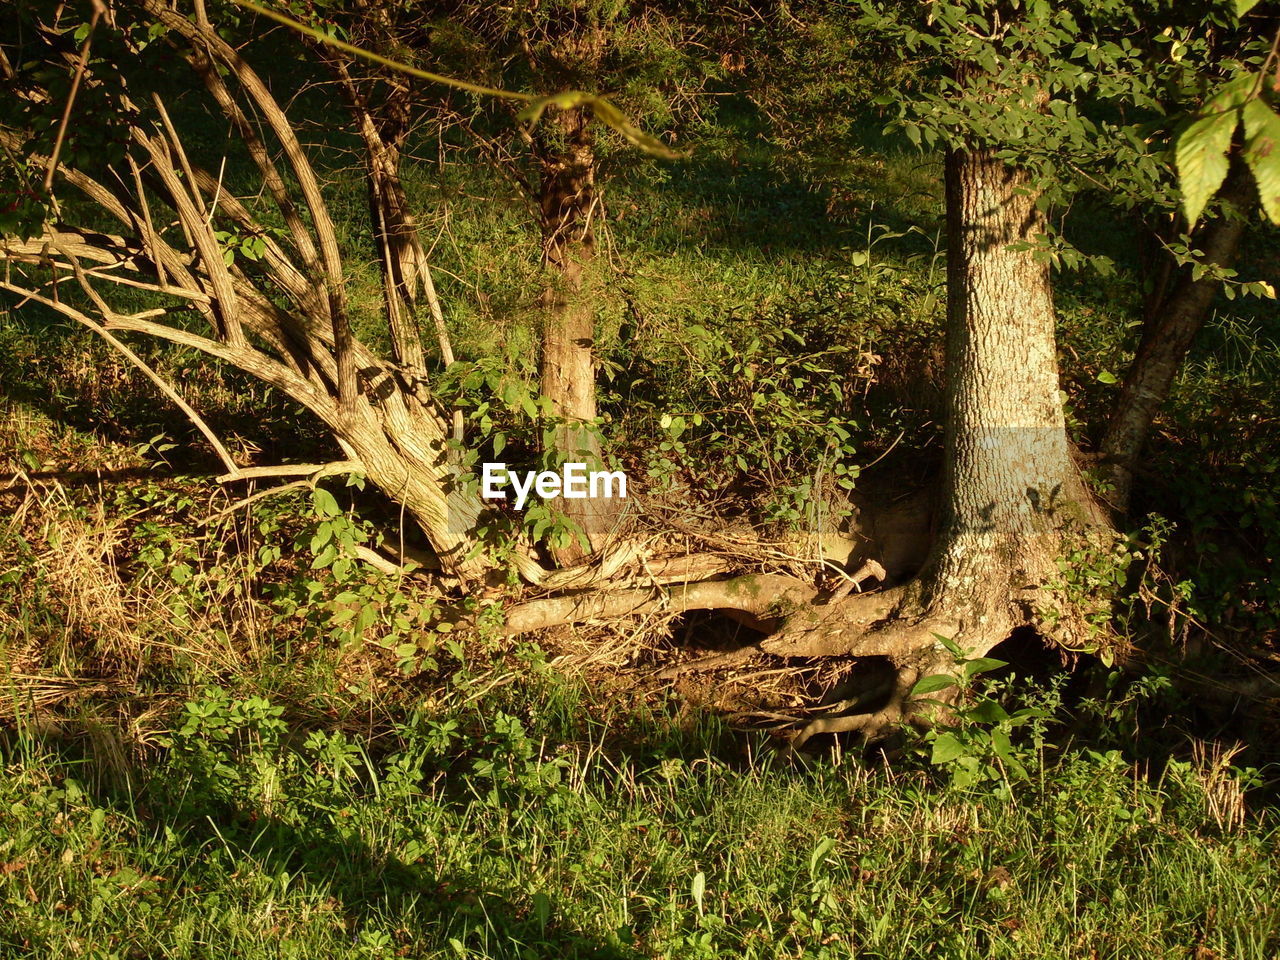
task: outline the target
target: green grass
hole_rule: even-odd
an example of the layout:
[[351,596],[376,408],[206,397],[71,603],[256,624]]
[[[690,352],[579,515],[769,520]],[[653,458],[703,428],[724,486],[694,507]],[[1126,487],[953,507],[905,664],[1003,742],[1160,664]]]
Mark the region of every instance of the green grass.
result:
[[1267,810],[1225,828],[1210,812],[1212,797],[1238,797],[1236,782],[1189,763],[1171,763],[1161,777],[1143,777],[1116,752],[1047,753],[1012,793],[961,791],[916,767],[869,770],[849,761],[794,768],[765,751],[742,753],[708,720],[678,734],[664,723],[618,714],[548,674],[538,655],[524,651],[526,683],[480,702],[473,696],[493,679],[460,672],[432,703],[383,736],[287,726],[265,699],[210,690],[189,705],[168,750],[130,767],[105,747],[78,756],[26,726],[7,738],[0,795],[0,950],[4,956],[168,957],[770,957],[1274,957],[1279,945],[1277,822]]
[[[375,598],[416,592],[358,568],[345,575],[308,568],[317,518],[295,500],[262,501],[250,517],[196,528],[208,508],[195,485],[164,482],[117,491],[100,514],[92,500],[6,500],[24,522],[0,528],[0,686],[0,957],[610,957],[728,958],[915,957],[1274,957],[1279,945],[1280,826],[1256,775],[1167,732],[1168,718],[1190,712],[1185,702],[1143,701],[1131,687],[1100,705],[1031,693],[1056,716],[1047,726],[1021,728],[1013,749],[1028,778],[962,788],[912,749],[891,764],[861,765],[850,753],[793,763],[754,734],[735,733],[684,698],[605,671],[572,681],[535,645],[473,637],[464,648],[417,634],[432,663],[401,675],[396,654],[377,645],[389,627],[380,616],[362,643],[343,642],[329,620],[343,591],[379,586]],[[258,550],[275,543],[283,555],[266,562]],[[967,741],[989,760],[978,728]]]

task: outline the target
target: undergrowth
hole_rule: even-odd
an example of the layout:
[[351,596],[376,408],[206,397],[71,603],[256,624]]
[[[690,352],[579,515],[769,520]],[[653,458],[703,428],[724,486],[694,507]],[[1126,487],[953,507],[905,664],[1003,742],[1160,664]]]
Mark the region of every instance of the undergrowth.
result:
[[[1101,688],[1085,692],[1003,676],[974,686],[950,722],[888,763],[863,762],[848,743],[799,763],[662,685],[630,688],[612,670],[571,677],[538,646],[496,637],[484,620],[464,638],[445,628],[421,585],[378,574],[349,553],[377,535],[349,510],[360,491],[348,486],[259,502],[226,515],[182,483],[138,484],[95,506],[46,486],[18,498],[2,547],[4,714],[0,731],[0,956],[167,957],[651,957],[688,958],[1136,956],[1271,957],[1280,946],[1278,833],[1266,772],[1242,767],[1228,738],[1198,748],[1150,717],[1174,716],[1186,708],[1156,675],[1137,683],[1112,670]],[[963,671],[972,681],[1000,666],[990,659]]]
[[162,957],[779,957],[1274,956],[1280,937],[1274,890],[1280,871],[1272,811],[1244,811],[1244,781],[1219,755],[1142,770],[1113,748],[1056,750],[1040,736],[1013,746],[1020,770],[1016,792],[949,780],[924,763],[872,769],[848,759],[793,769],[755,741],[731,738],[712,718],[638,715],[592,700],[589,692],[550,673],[536,648],[511,653],[522,681],[499,685],[485,672],[463,669],[378,735],[295,721],[268,697],[207,686],[182,707],[161,747],[124,766],[95,741],[49,735],[23,719],[4,738],[0,812],[0,948],[6,956]]

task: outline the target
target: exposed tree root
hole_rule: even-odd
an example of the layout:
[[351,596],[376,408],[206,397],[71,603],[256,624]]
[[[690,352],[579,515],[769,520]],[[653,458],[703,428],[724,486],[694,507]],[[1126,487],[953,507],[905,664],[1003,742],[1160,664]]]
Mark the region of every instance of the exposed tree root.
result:
[[671,679],[689,673],[714,670],[744,662],[756,656],[761,652],[759,646],[755,644],[748,646],[684,663],[672,665],[658,671],[653,675],[657,679]]
[[914,622],[891,619],[904,594],[902,587],[885,591],[850,595],[839,601],[799,611],[790,618],[781,630],[761,643],[762,651],[778,656],[811,658],[850,655],[867,656],[885,656],[898,659],[935,644],[934,632],[950,637],[958,630],[957,624],[939,619]]
[[647,544],[636,541],[627,541],[605,549],[599,562],[549,572],[536,566],[537,573],[521,564],[520,574],[536,587],[549,592],[598,586],[604,591],[630,585],[627,580],[637,584],[688,582],[702,581],[730,571],[731,559],[711,552],[654,558]]
[[593,591],[531,601],[518,605],[507,612],[504,634],[514,635],[548,627],[584,621],[653,614],[675,614],[693,610],[732,609],[760,616],[778,612],[782,607],[809,604],[817,597],[817,590],[798,578],[775,574],[751,574],[730,579],[682,584],[667,589],[652,587],[607,591]]
[[860,732],[866,742],[877,738],[880,734],[909,716],[911,709],[908,699],[911,691],[920,676],[920,671],[913,667],[906,667],[898,671],[887,703],[874,712],[817,718],[809,722],[796,736],[787,747],[788,752],[798,750],[813,736],[829,733]]

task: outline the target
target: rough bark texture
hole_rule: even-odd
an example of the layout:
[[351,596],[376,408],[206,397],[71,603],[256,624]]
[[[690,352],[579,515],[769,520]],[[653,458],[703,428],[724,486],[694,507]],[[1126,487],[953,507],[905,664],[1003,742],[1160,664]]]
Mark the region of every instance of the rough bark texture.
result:
[[873,655],[888,656],[898,670],[889,703],[876,713],[817,719],[798,735],[797,745],[816,733],[857,732],[872,738],[890,724],[915,717],[929,704],[910,702],[910,690],[919,676],[955,671],[954,657],[936,637],[952,638],[969,657],[981,656],[1009,635],[1011,629],[1033,619],[1044,585],[1053,579],[1064,528],[1074,521],[1090,527],[1097,519],[1070,458],[1059,389],[1049,265],[1021,245],[1037,241],[1045,226],[1029,176],[984,150],[950,151],[946,161],[948,228],[948,301],[946,458],[938,539],[919,577],[903,587],[802,610],[760,649],[785,656]]
[[[1203,326],[1222,283],[1211,271],[1196,279],[1189,267],[1183,268],[1171,291],[1161,298],[1144,323],[1142,336],[1099,450],[1114,490],[1108,495],[1115,510],[1127,511],[1132,493],[1134,473],[1155,418],[1192,343]],[[1220,195],[1224,208],[1217,219],[1208,225],[1197,244],[1203,255],[1202,262],[1218,269],[1232,266],[1248,225],[1244,212],[1252,205],[1255,193],[1253,179],[1244,163],[1235,159]]]
[[[585,276],[595,258],[594,219],[601,214],[595,186],[595,157],[588,115],[581,108],[557,113],[559,144],[543,155],[539,202],[545,264],[553,275],[544,295],[545,317],[541,371],[542,391],[563,423],[556,431],[557,450],[569,460],[602,466],[600,443],[592,426],[597,416],[594,349],[595,312],[584,286]],[[577,542],[554,552],[558,563],[574,564],[606,543],[620,513],[620,500],[588,499],[559,501],[564,514],[581,526],[590,541],[591,551]]]
[[1081,519],[1082,491],[1070,456],[1059,389],[1054,313],[1048,264],[1029,251],[1010,248],[1042,237],[1045,224],[1027,174],[1002,162],[987,151],[951,151],[946,164],[949,253],[948,263],[947,424],[940,535],[934,557],[920,582],[922,607],[959,620],[962,628],[985,634],[996,628],[1013,586],[1034,585],[1058,549],[1057,534],[1067,519]]

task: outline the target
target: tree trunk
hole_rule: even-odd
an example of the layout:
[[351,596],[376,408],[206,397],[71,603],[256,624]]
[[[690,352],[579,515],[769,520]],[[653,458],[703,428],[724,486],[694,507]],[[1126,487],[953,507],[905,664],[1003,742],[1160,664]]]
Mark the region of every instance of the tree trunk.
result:
[[1048,263],[1029,250],[1010,249],[1010,245],[1037,241],[1044,233],[1044,219],[1028,174],[997,159],[990,151],[950,151],[946,163],[949,256],[948,260],[947,417],[943,505],[939,539],[920,583],[919,601],[925,613],[940,613],[983,636],[999,633],[1010,616],[1011,589],[1039,582],[1059,551],[1058,533],[1066,520],[1081,517],[1082,490],[1070,455],[1059,388],[1054,313]]
[[[425,356],[417,328],[418,306],[424,302],[432,319],[441,363],[447,368],[455,359],[424,247],[400,177],[401,148],[410,128],[409,90],[403,79],[394,74],[379,78],[389,89],[375,108],[345,61],[321,47],[318,52],[333,72],[351,110],[365,150],[369,210],[383,278],[384,310],[391,338],[393,357],[410,380],[426,378]],[[454,413],[456,439],[461,439],[461,413]]]
[[[956,672],[955,657],[937,637],[951,639],[970,658],[983,656],[1019,626],[1036,621],[1038,608],[1058,608],[1051,586],[1067,528],[1079,523],[1082,536],[1093,532],[1099,522],[1071,460],[1059,390],[1054,313],[1048,264],[1031,250],[1010,248],[1037,241],[1045,229],[1037,194],[1026,172],[1007,165],[988,150],[951,150],[946,157],[948,248],[948,309],[945,467],[939,536],[919,577],[901,588],[852,596],[841,602],[803,609],[759,646],[767,653],[795,657],[846,655],[889,657],[897,671],[889,702],[874,714],[852,714],[813,722],[797,736],[796,745],[817,733],[857,732],[871,739],[899,720],[917,718],[956,688],[917,702],[910,695],[917,680],[925,675]],[[1068,616],[1058,629],[1071,629],[1073,618]]]
[[905,676],[948,671],[955,666],[934,635],[951,637],[971,655],[979,656],[1007,637],[1011,629],[1033,619],[1047,592],[1039,589],[1056,578],[1063,528],[1076,521],[1086,530],[1098,522],[1070,457],[1060,396],[1049,266],[1029,251],[1009,247],[1038,239],[1045,226],[1029,176],[983,150],[949,152],[946,163],[948,226],[948,301],[946,459],[939,536],[919,577],[899,590],[891,615],[886,617],[885,593],[871,593],[799,613],[761,648],[783,656],[878,655],[892,658]]
[[378,390],[374,384],[352,408],[341,411],[332,432],[351,457],[361,463],[367,478],[403,508],[427,536],[444,569],[467,581],[483,578],[487,568],[483,558],[472,555],[474,532],[481,505],[473,492],[468,493],[446,447],[447,429],[439,414],[421,402],[416,393],[394,389]]
[[[597,415],[594,347],[595,313],[585,282],[595,257],[593,221],[601,212],[595,185],[595,158],[588,114],[580,108],[558,112],[558,134],[562,142],[543,156],[539,200],[544,260],[552,275],[543,297],[545,311],[540,385],[560,422],[555,431],[555,450],[565,462],[583,462],[596,470],[602,467],[601,449],[595,423]],[[621,512],[619,500],[586,498],[559,501],[564,515],[581,527],[590,544],[590,549],[578,541],[552,551],[558,564],[575,564],[605,544]]]
[[[1126,512],[1131,498],[1134,474],[1151,426],[1196,335],[1202,328],[1222,283],[1214,269],[1197,278],[1189,266],[1183,268],[1171,292],[1163,298],[1144,323],[1141,340],[1099,448],[1113,488],[1108,497],[1116,511]],[[1253,204],[1255,192],[1252,177],[1244,163],[1236,158],[1219,196],[1225,208],[1198,239],[1205,265],[1220,269],[1232,266],[1248,225],[1245,211]]]

